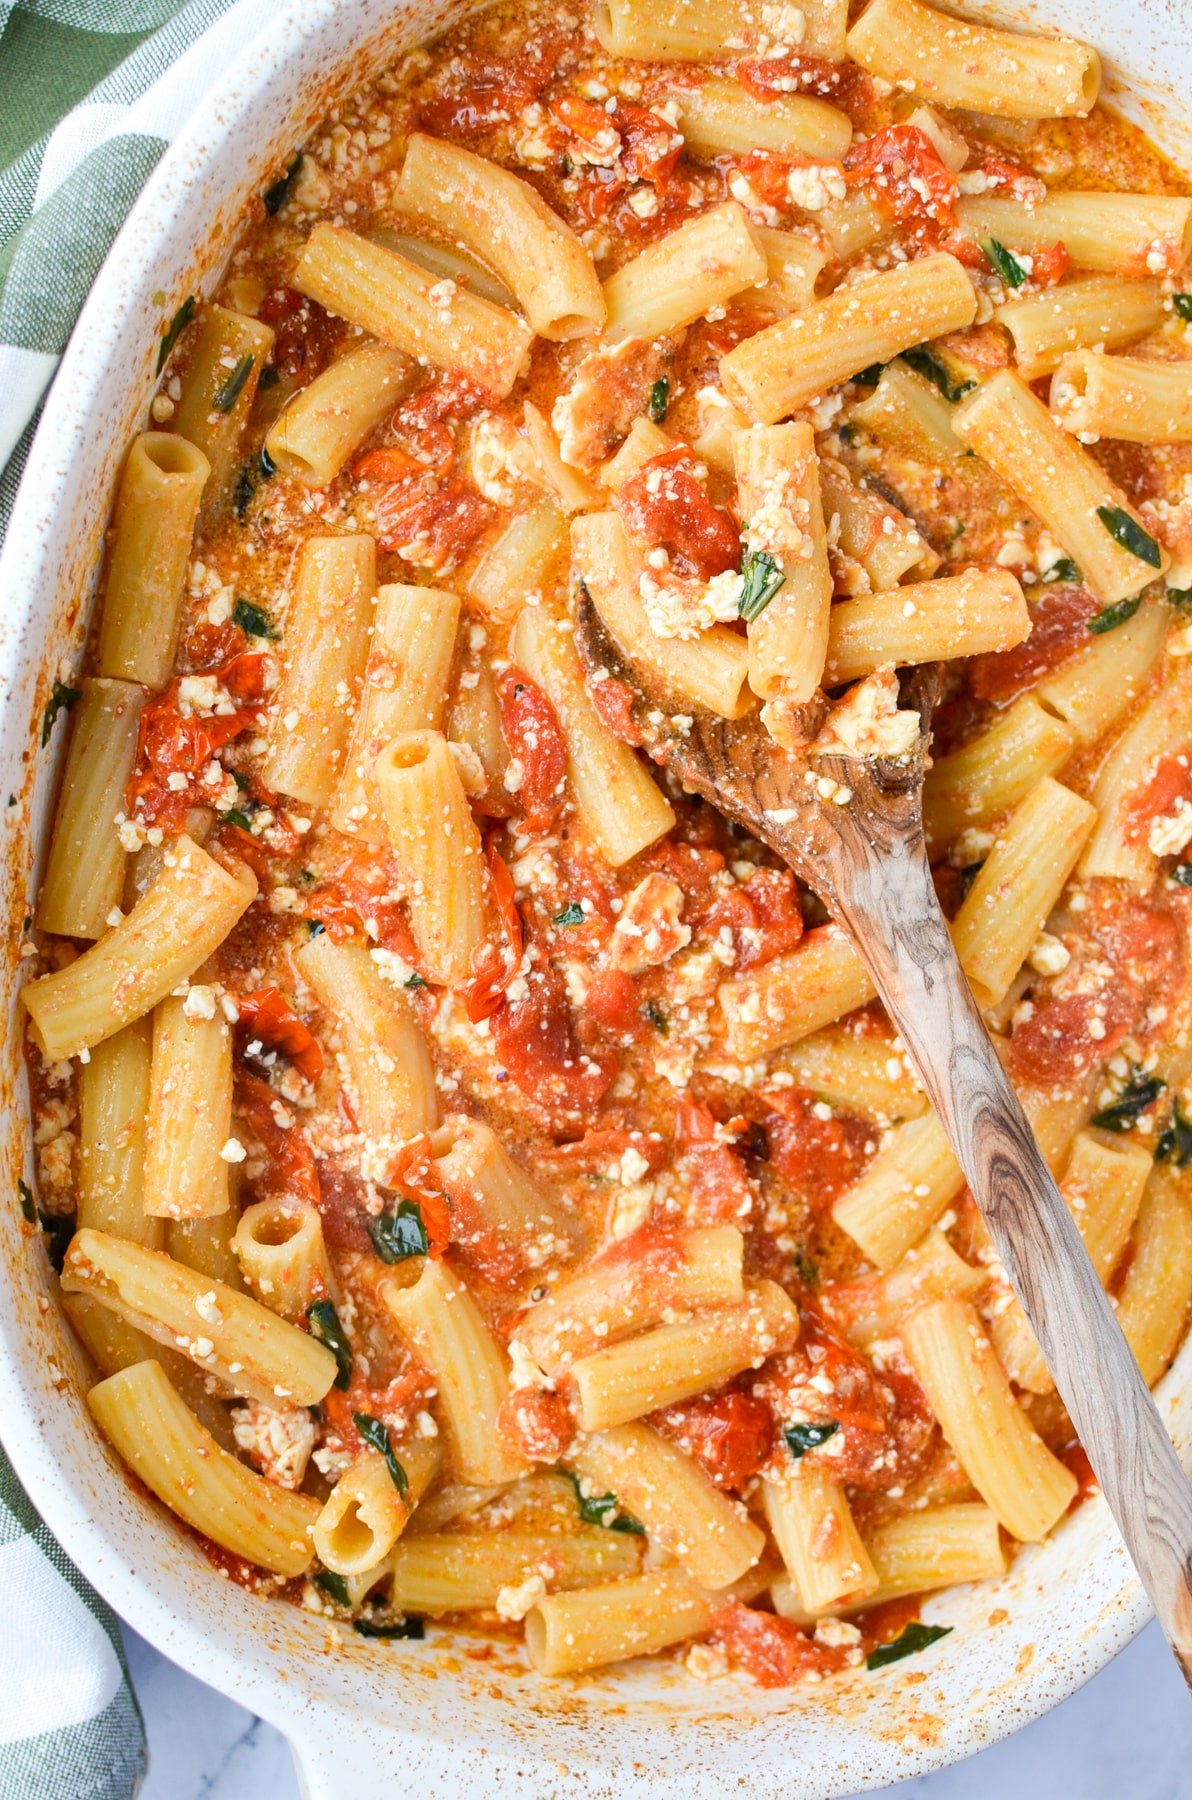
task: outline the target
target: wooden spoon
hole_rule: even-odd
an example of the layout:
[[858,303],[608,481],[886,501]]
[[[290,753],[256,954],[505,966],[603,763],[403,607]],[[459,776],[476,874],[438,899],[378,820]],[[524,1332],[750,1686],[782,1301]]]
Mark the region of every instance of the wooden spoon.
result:
[[[779,854],[848,930],[908,1050],[991,1233],[997,1254],[1021,1303],[1144,1586],[1186,1678],[1192,1687],[1192,1489],[1114,1313],[992,1044],[955,953],[933,886],[922,831],[922,777],[938,673],[920,668],[904,681],[902,700],[920,712],[919,751],[905,760],[792,754],[772,741],[756,713],[730,722],[665,692],[618,646],[581,588],[574,636],[590,681],[613,677],[632,691],[632,721],[649,756]],[[839,785],[851,793],[844,805],[835,796]]]

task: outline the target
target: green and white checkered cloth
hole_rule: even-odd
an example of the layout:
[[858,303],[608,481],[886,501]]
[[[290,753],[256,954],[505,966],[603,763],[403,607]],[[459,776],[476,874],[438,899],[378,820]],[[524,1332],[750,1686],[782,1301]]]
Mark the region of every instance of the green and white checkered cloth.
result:
[[[281,6],[277,0],[0,0],[0,472],[0,543],[4,533],[41,404],[86,294],[119,228],[151,171],[202,95]],[[41,1522],[0,1449],[0,1800],[127,1800],[139,1787],[146,1767],[145,1733],[127,1675],[115,1616],[73,1568]]]

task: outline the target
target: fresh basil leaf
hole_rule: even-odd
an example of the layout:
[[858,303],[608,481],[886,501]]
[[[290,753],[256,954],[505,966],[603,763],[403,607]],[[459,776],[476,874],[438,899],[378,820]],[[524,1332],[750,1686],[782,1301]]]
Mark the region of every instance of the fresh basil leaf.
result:
[[233,609],[233,622],[250,637],[269,640],[277,640],[280,635],[274,626],[268,613],[257,605],[243,598],[236,598]]
[[289,198],[303,160],[302,152],[298,152],[284,175],[263,192],[262,201],[267,214],[272,217],[279,212]]
[[557,914],[553,916],[553,923],[564,928],[584,924],[585,916],[581,903],[572,900]]
[[1192,589],[1181,589],[1168,586],[1166,590],[1166,598],[1169,604],[1179,613],[1187,612],[1192,605]]
[[1174,1101],[1171,1122],[1159,1137],[1156,1149],[1156,1159],[1183,1169],[1192,1159],[1192,1121],[1185,1116],[1178,1096]]
[[785,582],[785,576],[772,556],[764,551],[747,551],[740,567],[744,583],[738,608],[739,616],[748,622],[756,620]]
[[346,1580],[343,1576],[328,1570],[322,1570],[313,1577],[314,1585],[337,1605],[346,1608],[350,1606],[351,1602]]
[[418,1202],[404,1198],[393,1212],[385,1212],[367,1221],[367,1228],[375,1249],[385,1263],[394,1264],[414,1256],[427,1255],[429,1248],[429,1236],[426,1230]]
[[307,921],[308,939],[312,940],[325,933],[326,928],[323,922],[317,919],[311,919]]
[[243,772],[234,768],[227,769],[238,789],[243,792],[249,789],[251,785],[251,778]]
[[280,372],[274,364],[268,364],[262,369],[258,383],[259,391],[265,391],[277,386],[280,380]]
[[233,490],[233,506],[237,520],[243,522],[255,493],[255,486],[248,468],[242,468],[237,475]]
[[783,1435],[793,1458],[797,1460],[809,1451],[822,1445],[840,1430],[839,1421],[826,1421],[821,1423],[798,1422],[784,1428]]
[[321,1299],[311,1303],[307,1310],[307,1318],[311,1335],[333,1353],[338,1368],[334,1386],[345,1392],[349,1387],[353,1365],[353,1353],[350,1341],[343,1329],[333,1302],[328,1299]]
[[1192,888],[1192,863],[1185,862],[1175,865],[1168,873],[1168,879],[1178,885]]
[[31,1189],[23,1179],[18,1179],[17,1184],[19,1199],[22,1213],[27,1223],[33,1224],[36,1220],[36,1210]]
[[1141,594],[1107,606],[1087,621],[1087,627],[1090,632],[1100,635],[1114,629],[1127,621],[1137,613],[1141,604]]
[[47,1254],[56,1273],[62,1273],[66,1251],[75,1233],[76,1223],[73,1215],[51,1215],[39,1209],[37,1217],[46,1239]]
[[902,358],[911,368],[933,384],[950,403],[954,404],[977,387],[975,379],[956,380],[933,352],[925,344],[902,351]]
[[245,812],[239,809],[232,809],[220,815],[221,822],[228,824],[245,831],[251,831],[251,819]]
[[1022,286],[1027,278],[1027,271],[1014,255],[997,239],[991,236],[980,240],[980,246],[994,270],[1009,287],[1016,289]]
[[1122,1133],[1131,1128],[1163,1091],[1166,1084],[1159,1077],[1147,1074],[1135,1064],[1127,1082],[1114,1101],[1093,1116],[1092,1123],[1095,1127]]
[[1114,541],[1147,565],[1156,568],[1162,567],[1162,553],[1159,545],[1130,514],[1121,507],[1097,506],[1097,516]]
[[408,1490],[408,1480],[405,1472],[393,1449],[389,1431],[382,1421],[363,1413],[352,1413],[353,1423],[365,1442],[383,1457],[397,1494],[404,1496]]
[[160,375],[163,370],[172,350],[183,332],[194,317],[197,305],[196,297],[192,294],[186,297],[177,310],[166,331],[161,336],[155,374]]
[[859,386],[872,387],[877,385],[884,370],[884,364],[879,362],[870,365],[854,374],[851,379],[854,384]]
[[661,425],[668,413],[670,386],[668,378],[664,376],[657,379],[652,385],[647,406],[647,416],[651,422]]
[[409,990],[425,989],[428,985],[426,979],[419,973],[415,971],[408,977],[404,983],[404,987]]
[[408,1615],[401,1619],[388,1621],[361,1617],[352,1621],[353,1629],[364,1638],[391,1639],[423,1640],[425,1636],[424,1618],[416,1615]]
[[1192,320],[1192,293],[1184,292],[1178,292],[1171,295],[1175,311],[1180,317],[1186,320]]
[[211,409],[224,415],[230,412],[247,381],[253,367],[255,359],[252,353],[246,352],[240,358],[228,376],[212,397]]
[[1062,557],[1050,566],[1043,575],[1043,580],[1046,584],[1065,583],[1079,583],[1081,579],[1081,571],[1073,559]]
[[868,1670],[877,1670],[917,1653],[951,1633],[952,1627],[926,1625],[918,1621],[912,1621],[906,1625],[897,1638],[890,1642],[877,1647],[867,1655],[866,1666]]
[[41,734],[41,744],[43,748],[48,745],[56,721],[61,711],[71,709],[81,697],[81,691],[65,684],[56,679],[53,684],[50,697],[44,709]]
[[615,1495],[610,1492],[600,1496],[584,1497],[578,1477],[571,1471],[564,1469],[559,1472],[569,1481],[574,1489],[580,1518],[586,1523],[630,1535],[644,1535],[644,1526],[637,1518],[621,1509]]

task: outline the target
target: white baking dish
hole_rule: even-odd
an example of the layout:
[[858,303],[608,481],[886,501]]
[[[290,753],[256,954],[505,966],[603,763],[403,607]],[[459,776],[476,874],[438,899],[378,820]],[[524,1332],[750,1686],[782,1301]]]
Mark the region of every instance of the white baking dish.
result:
[[[69,1375],[81,1360],[54,1306],[43,1317],[37,1302],[52,1286],[40,1241],[21,1236],[15,1191],[25,1152],[17,1032],[10,1030],[0,1077],[11,1101],[0,1117],[9,1201],[0,1207],[0,1370],[4,1442],[36,1505],[77,1564],[135,1629],[188,1670],[260,1713],[290,1736],[311,1800],[424,1791],[476,1797],[633,1794],[644,1800],[783,1794],[787,1800],[826,1800],[938,1767],[997,1740],[1061,1700],[1134,1636],[1148,1610],[1102,1503],[1086,1504],[1047,1545],[1023,1553],[1006,1579],[932,1602],[926,1612],[957,1627],[922,1659],[791,1693],[764,1693],[733,1677],[702,1688],[665,1669],[634,1669],[577,1685],[539,1680],[512,1649],[479,1661],[437,1629],[424,1645],[367,1643],[346,1630],[331,1648],[325,1625],[289,1606],[262,1601],[222,1579],[157,1506],[138,1498],[95,1434]],[[433,30],[446,14],[434,0],[294,0],[242,54],[163,161],[99,275],[49,400],[0,565],[0,793],[16,797],[3,814],[11,878],[5,969],[12,1012],[30,833],[36,841],[53,780],[36,733],[50,678],[80,646],[116,466],[147,401],[161,317],[221,263],[243,205],[344,89]],[[1130,74],[1129,112],[1192,168],[1192,126],[1177,97],[1192,90],[1192,44],[1174,0],[1058,0],[1045,19],[1113,53],[1110,93]],[[1159,1389],[1160,1408],[1187,1451],[1192,1435],[1192,1347]],[[1028,23],[1031,16],[976,9],[1005,23]]]

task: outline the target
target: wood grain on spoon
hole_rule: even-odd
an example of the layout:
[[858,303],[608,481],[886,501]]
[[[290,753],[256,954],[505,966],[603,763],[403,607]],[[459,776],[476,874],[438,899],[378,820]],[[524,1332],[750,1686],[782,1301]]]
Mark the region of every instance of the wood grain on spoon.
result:
[[812,746],[825,712],[814,706],[792,718],[792,749],[782,749],[769,736],[756,711],[736,720],[721,719],[644,680],[630,654],[612,638],[588,596],[581,589],[574,635],[591,684],[616,679],[633,694],[632,721],[644,750],[688,787],[772,848],[849,930],[939,1116],[1137,1569],[1186,1679],[1192,1687],[1192,1489],[1088,1255],[993,1047],[957,959],[934,889],[923,838],[921,803],[924,762],[939,677],[927,667],[903,677],[902,703],[920,713],[921,729],[916,747],[899,759],[814,754]]

